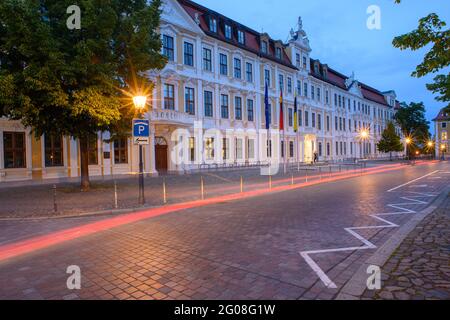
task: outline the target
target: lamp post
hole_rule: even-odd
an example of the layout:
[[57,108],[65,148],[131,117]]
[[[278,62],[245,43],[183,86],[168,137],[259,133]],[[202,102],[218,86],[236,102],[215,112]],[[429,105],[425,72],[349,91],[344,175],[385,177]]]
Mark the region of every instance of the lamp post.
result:
[[[145,206],[144,184],[144,177],[143,154],[143,146],[139,144],[139,205],[143,206],[144,204]],[[138,114],[138,118],[141,119],[142,117],[143,111],[145,108],[147,100],[147,96],[134,96],[133,98],[133,102]]]
[[369,136],[369,132],[365,129],[364,129],[360,131],[360,137],[363,142],[363,157],[366,158],[366,141],[368,140]]
[[409,146],[412,142],[412,139],[408,137],[405,139],[406,147],[406,152],[407,160],[410,160],[409,151]]
[[441,151],[441,160],[445,160],[446,145],[445,144],[441,144],[441,149],[440,147]]
[[427,144],[429,152],[431,153],[430,159],[433,159],[434,157],[435,152],[433,152],[433,150],[434,142],[430,140]]

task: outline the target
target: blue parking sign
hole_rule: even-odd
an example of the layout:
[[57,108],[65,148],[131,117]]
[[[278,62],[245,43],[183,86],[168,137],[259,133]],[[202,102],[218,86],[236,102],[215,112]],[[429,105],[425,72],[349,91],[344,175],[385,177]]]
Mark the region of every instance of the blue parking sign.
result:
[[136,137],[149,137],[150,133],[149,128],[149,120],[134,119],[133,122],[133,136]]
[[141,119],[133,119],[133,141],[135,145],[148,145],[150,140],[149,138],[150,134],[149,124],[149,120]]

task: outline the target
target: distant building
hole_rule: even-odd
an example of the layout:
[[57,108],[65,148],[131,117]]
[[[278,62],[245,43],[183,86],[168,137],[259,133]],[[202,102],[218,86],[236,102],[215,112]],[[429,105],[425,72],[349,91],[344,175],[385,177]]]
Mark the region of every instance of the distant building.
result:
[[[320,161],[341,161],[352,158],[370,157],[375,158],[385,156],[377,151],[376,145],[388,123],[392,119],[399,105],[393,90],[383,92],[358,81],[354,74],[347,76],[309,56],[312,51],[300,17],[296,29],[291,31],[288,43],[273,39],[266,33],[260,33],[216,12],[188,0],[164,0],[160,29],[163,53],[168,59],[168,65],[160,72],[149,71],[147,76],[156,83],[150,103],[153,108],[145,115],[151,122],[151,144],[144,147],[144,171],[152,175],[167,171],[185,173],[209,163],[219,166],[223,164],[251,164],[269,162],[275,148],[287,162],[311,162],[316,152]],[[23,128],[20,122],[0,118],[0,181],[76,177],[80,175],[79,142],[69,137],[53,137],[45,135],[36,140],[31,134],[29,128]],[[138,172],[138,150],[129,138],[105,143],[110,135],[106,132],[99,132],[89,143],[90,173],[93,177]],[[270,129],[277,130],[280,122],[280,93],[283,92],[284,114],[284,139],[267,133],[264,98],[266,81],[268,85]],[[294,99],[296,95],[298,103],[298,132],[294,132]],[[222,134],[221,138],[206,135],[207,129],[214,129]],[[362,129],[368,132],[366,140],[359,139]],[[188,135],[182,136],[174,134],[181,129]]]
[[437,117],[433,120],[435,124],[436,140],[435,149],[436,153],[436,157],[442,158],[446,158],[449,153],[449,147],[450,125],[450,115],[448,112],[444,112],[444,109],[439,112]]

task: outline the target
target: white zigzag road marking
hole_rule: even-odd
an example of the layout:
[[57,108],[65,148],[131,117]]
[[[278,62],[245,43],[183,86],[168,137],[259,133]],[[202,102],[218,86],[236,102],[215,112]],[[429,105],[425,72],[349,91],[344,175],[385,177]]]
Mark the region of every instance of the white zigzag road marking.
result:
[[[350,251],[373,249],[377,249],[377,246],[356,232],[356,230],[368,230],[390,228],[396,228],[400,226],[386,219],[382,218],[382,216],[391,216],[418,213],[415,211],[404,206],[424,205],[430,203],[416,198],[425,198],[436,197],[439,193],[429,192],[419,192],[407,191],[408,194],[412,194],[414,195],[403,196],[399,198],[408,202],[405,202],[389,204],[386,206],[399,211],[374,214],[369,216],[384,223],[383,225],[352,227],[344,228],[344,230],[362,242],[365,245],[361,246],[338,248],[306,251],[299,252],[306,262],[328,288],[337,288],[336,284],[333,282],[311,257],[311,255],[323,253],[328,253]],[[411,183],[436,173],[437,171],[430,174],[410,182]],[[387,192],[391,192],[398,189],[398,187],[390,190]],[[400,186],[405,186],[410,183],[407,183]]]

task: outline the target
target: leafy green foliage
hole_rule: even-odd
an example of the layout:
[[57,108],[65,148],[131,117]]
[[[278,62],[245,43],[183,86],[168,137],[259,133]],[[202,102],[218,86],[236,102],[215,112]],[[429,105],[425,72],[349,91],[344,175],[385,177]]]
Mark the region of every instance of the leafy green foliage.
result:
[[[99,131],[115,131],[129,129],[133,106],[127,93],[146,88],[145,92],[151,92],[152,86],[142,74],[145,71],[164,68],[166,61],[160,53],[161,41],[157,31],[160,21],[160,0],[149,1],[145,0],[82,0],[75,2],[81,8],[81,30],[68,30],[66,23],[69,14],[65,13],[69,6],[75,3],[71,0],[1,0],[0,5],[0,116],[5,116],[22,121],[25,126],[30,126],[39,137],[42,133],[72,136],[83,140]],[[86,148],[81,148],[82,154]]]
[[380,140],[377,145],[379,151],[386,153],[398,152],[403,151],[403,145],[401,141],[399,136],[396,133],[394,124],[391,122],[389,122],[385,130],[383,131],[382,136]]
[[[394,38],[393,43],[394,47],[404,50],[409,49],[414,51],[430,45],[431,49],[426,53],[422,62],[416,68],[412,75],[419,78],[431,73],[436,73],[450,65],[450,29],[445,29],[446,25],[445,21],[442,21],[437,14],[433,13],[419,20],[418,28],[406,34]],[[439,94],[435,99],[443,102],[450,102],[449,85],[450,81],[450,73],[437,75],[434,79],[434,83],[427,85],[427,89],[435,93]],[[395,3],[400,3],[400,0],[396,0]],[[446,106],[450,109],[450,103]]]
[[395,115],[395,119],[401,128],[402,131],[405,136],[411,136],[416,145],[424,145],[428,141],[430,136],[429,131],[429,123],[426,119],[425,114],[425,108],[423,102],[417,103],[412,102],[408,105],[402,102],[402,106]]

